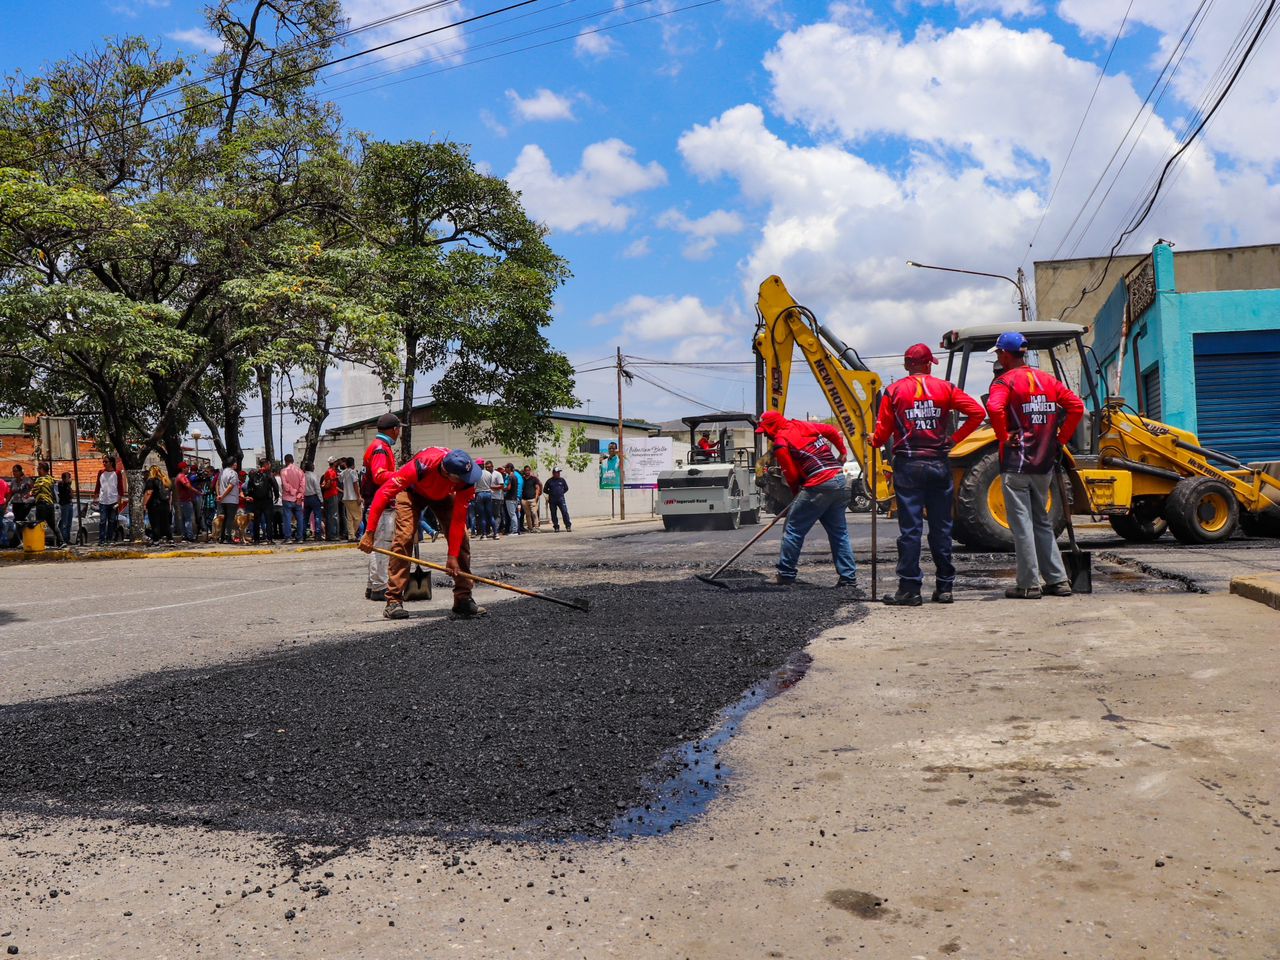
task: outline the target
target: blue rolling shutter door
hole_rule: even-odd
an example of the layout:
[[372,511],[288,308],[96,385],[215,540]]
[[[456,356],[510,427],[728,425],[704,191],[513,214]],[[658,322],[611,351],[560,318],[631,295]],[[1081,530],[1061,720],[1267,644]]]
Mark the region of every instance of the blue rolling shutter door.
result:
[[1196,335],[1194,339],[1198,434],[1201,445],[1228,453],[1246,462],[1280,460],[1280,330]]
[[1143,379],[1145,402],[1145,413],[1148,418],[1158,421],[1162,419],[1162,401],[1160,371],[1159,364],[1143,373]]

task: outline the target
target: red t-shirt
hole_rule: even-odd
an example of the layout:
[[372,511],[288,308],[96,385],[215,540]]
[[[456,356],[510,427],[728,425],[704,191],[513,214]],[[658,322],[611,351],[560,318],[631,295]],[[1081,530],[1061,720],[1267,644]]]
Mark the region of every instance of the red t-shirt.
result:
[[[948,381],[925,374],[914,374],[891,385],[884,390],[871,443],[875,447],[882,447],[892,435],[894,442],[893,455],[913,459],[945,459],[952,445],[961,441],[980,426],[986,413],[978,402]],[[955,409],[966,417],[965,422],[948,439],[946,415]]]
[[793,420],[787,420],[773,437],[778,463],[787,482],[793,491],[826,483],[841,473],[846,453],[843,437],[838,429],[827,424]]
[[340,486],[337,473],[333,467],[329,467],[321,477],[321,486],[322,494],[324,499],[332,499],[340,496]]
[[1006,372],[992,382],[987,403],[991,424],[1000,443],[1001,471],[1013,473],[1046,474],[1052,470],[1057,458],[1058,446],[1069,440],[1083,416],[1084,406],[1080,397],[1051,375],[1026,365]]
[[449,557],[457,557],[466,532],[467,506],[477,493],[474,486],[460,486],[458,482],[445,475],[439,468],[450,449],[446,447],[424,448],[405,465],[390,475],[380,487],[372,500],[366,525],[366,530],[375,530],[383,513],[402,491],[407,491],[429,501],[453,500],[449,529],[446,533]]

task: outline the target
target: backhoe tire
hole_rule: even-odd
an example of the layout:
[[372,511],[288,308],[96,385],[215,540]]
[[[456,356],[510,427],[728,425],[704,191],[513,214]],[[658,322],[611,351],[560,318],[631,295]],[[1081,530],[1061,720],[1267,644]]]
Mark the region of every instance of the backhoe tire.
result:
[[1277,514],[1275,507],[1265,513],[1257,514],[1242,510],[1239,513],[1239,521],[1240,529],[1247,535],[1253,537],[1261,537],[1280,538],[1280,518]]
[[1162,537],[1168,528],[1168,523],[1162,516],[1144,520],[1132,514],[1117,516],[1112,515],[1108,519],[1114,531],[1122,538],[1128,542],[1135,543],[1146,543],[1153,542]]
[[[991,487],[1000,482],[1001,475],[997,450],[993,449],[974,462],[965,470],[960,483],[953,518],[953,538],[974,550],[998,552],[1007,552],[1013,549],[1012,534],[1003,515],[1003,490],[994,495]],[[1049,507],[1055,535],[1060,535],[1065,528],[1066,520],[1055,483],[1051,485]]]
[[1230,487],[1221,481],[1207,477],[1190,477],[1179,480],[1166,500],[1164,516],[1175,539],[1184,544],[1205,544],[1221,542],[1230,538],[1238,526],[1239,514],[1238,504]]

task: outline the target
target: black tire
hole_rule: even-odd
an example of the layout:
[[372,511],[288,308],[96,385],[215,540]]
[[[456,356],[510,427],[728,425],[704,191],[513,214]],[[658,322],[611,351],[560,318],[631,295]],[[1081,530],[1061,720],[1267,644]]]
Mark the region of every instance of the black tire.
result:
[[1230,538],[1237,528],[1239,520],[1239,508],[1233,492],[1227,484],[1209,477],[1191,477],[1179,480],[1166,500],[1164,516],[1173,535],[1180,542],[1187,544],[1205,544],[1221,542]]
[[[1012,534],[1006,523],[992,512],[990,487],[1000,480],[998,450],[993,449],[974,462],[965,470],[960,484],[953,517],[953,538],[974,550],[1004,552],[1013,550]],[[1054,482],[1050,489],[1050,509],[1055,536],[1060,536],[1066,525],[1066,517]]]
[[759,511],[755,509],[746,511],[741,514],[741,522],[744,524],[753,525],[759,523]]
[[1126,541],[1134,543],[1146,543],[1153,542],[1162,537],[1168,528],[1168,523],[1164,518],[1159,516],[1145,520],[1132,514],[1118,516],[1110,516],[1108,520],[1114,531]]
[[870,513],[872,506],[872,500],[863,478],[857,478],[851,484],[849,510],[855,513]]
[[1266,538],[1280,538],[1280,518],[1275,507],[1273,509],[1262,514],[1256,514],[1243,510],[1239,512],[1239,527],[1247,536]]

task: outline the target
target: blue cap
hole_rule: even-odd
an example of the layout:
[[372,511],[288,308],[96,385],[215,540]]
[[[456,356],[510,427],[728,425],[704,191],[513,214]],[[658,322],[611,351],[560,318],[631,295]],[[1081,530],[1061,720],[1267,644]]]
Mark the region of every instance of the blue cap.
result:
[[995,350],[1004,351],[1015,354],[1024,352],[1028,345],[1028,341],[1022,333],[1016,331],[1012,331],[1001,334],[998,338],[995,345]]
[[471,456],[461,449],[454,449],[444,456],[442,463],[442,468],[446,473],[468,486],[474,486],[481,476],[482,470],[474,461]]

